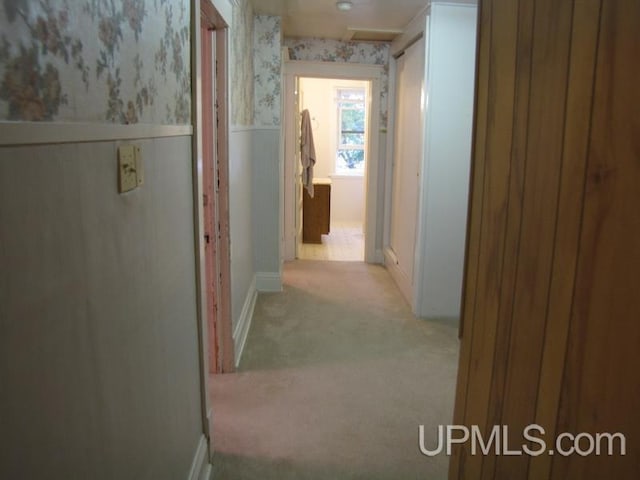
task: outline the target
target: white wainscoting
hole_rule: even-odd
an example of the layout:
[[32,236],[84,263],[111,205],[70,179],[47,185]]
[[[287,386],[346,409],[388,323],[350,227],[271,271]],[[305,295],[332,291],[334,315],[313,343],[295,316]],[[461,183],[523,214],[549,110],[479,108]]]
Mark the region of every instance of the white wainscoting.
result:
[[251,324],[257,297],[256,282],[255,276],[249,287],[241,313],[233,332],[235,359],[235,364],[237,368],[239,366],[244,348]]

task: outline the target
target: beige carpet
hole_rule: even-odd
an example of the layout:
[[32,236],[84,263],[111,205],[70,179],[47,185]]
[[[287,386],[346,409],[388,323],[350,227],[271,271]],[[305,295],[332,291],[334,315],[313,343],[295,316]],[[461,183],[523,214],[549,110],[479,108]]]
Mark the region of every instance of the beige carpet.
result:
[[241,367],[238,373],[212,377],[211,391],[214,414],[214,479],[219,480],[321,480],[363,479],[372,480],[446,479],[448,456],[429,458],[419,453],[418,428],[423,423],[435,444],[437,425],[451,423],[458,353],[457,330],[447,324],[414,318],[385,268],[361,263],[298,261],[286,265],[284,275],[284,293],[259,295]]

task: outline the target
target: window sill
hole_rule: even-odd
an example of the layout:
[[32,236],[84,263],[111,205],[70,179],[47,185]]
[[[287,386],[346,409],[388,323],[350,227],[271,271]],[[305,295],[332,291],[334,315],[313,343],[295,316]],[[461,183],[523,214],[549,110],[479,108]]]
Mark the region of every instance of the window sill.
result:
[[330,174],[329,177],[333,179],[361,179],[364,177],[364,173],[345,174],[341,174],[335,173],[334,174]]

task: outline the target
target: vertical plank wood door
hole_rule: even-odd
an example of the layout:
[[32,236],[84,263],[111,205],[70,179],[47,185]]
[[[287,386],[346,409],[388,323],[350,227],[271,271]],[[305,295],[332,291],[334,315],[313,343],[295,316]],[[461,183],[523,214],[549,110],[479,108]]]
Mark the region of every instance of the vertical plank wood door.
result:
[[640,2],[633,0],[485,0],[480,3],[477,85],[470,211],[461,338],[462,343],[454,423],[479,426],[487,439],[493,425],[509,425],[509,446],[519,450],[524,442],[522,428],[535,422],[545,429],[549,450],[559,432],[622,433],[626,436],[626,456],[541,455],[537,456],[472,455],[470,442],[453,450],[449,479],[640,479],[640,345],[640,49]]
[[592,109],[582,212],[582,226],[579,239],[576,278],[560,404],[558,428],[562,431],[588,432],[617,431],[627,436],[627,455],[623,457],[591,456],[558,457],[553,461],[552,479],[574,479],[597,478],[625,479],[640,478],[640,62],[640,3],[636,0],[603,0],[601,7]]

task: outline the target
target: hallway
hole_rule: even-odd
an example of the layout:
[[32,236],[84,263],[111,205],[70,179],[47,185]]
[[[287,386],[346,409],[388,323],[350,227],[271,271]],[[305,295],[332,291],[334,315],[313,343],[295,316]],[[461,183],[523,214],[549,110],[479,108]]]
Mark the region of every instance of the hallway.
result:
[[418,443],[418,425],[425,425],[426,438],[435,438],[437,425],[451,423],[458,353],[457,330],[449,326],[414,318],[385,268],[361,263],[298,261],[284,265],[284,293],[260,295],[239,373],[211,377],[211,390],[214,413],[214,477],[227,480],[246,479],[336,479],[445,479],[449,457],[427,458],[420,453]]

